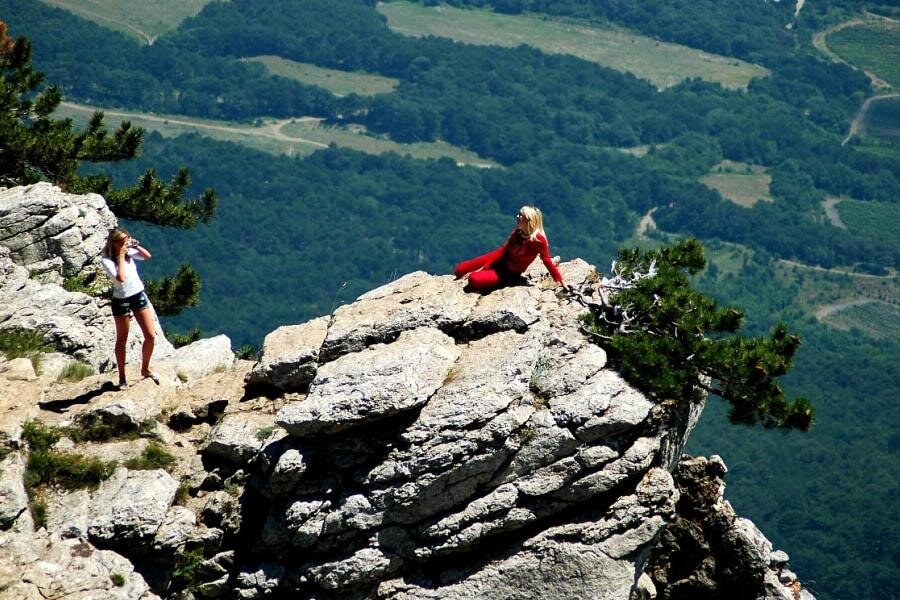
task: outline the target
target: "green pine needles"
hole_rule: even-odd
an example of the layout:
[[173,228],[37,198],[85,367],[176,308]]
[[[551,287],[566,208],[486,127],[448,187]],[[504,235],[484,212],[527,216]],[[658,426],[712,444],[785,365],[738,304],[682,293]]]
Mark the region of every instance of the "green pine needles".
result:
[[814,422],[814,412],[811,403],[805,398],[788,399],[776,379],[792,369],[792,359],[801,339],[782,324],[777,325],[768,337],[750,338],[737,334],[743,316],[740,310],[730,307],[719,307],[714,300],[691,288],[688,277],[702,271],[706,264],[701,244],[692,238],[655,250],[622,250],[614,267],[617,278],[601,282],[601,291],[613,289],[598,303],[582,300],[591,311],[584,319],[587,331],[607,352],[614,367],[636,387],[660,400],[699,401],[707,392],[720,396],[732,404],[729,416],[732,423],[805,430]]

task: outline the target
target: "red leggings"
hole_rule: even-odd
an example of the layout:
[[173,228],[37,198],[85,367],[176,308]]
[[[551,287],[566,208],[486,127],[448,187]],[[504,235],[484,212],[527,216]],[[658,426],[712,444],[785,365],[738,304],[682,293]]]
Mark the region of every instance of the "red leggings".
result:
[[457,278],[463,277],[468,273],[468,286],[473,289],[478,290],[486,290],[501,287],[515,277],[515,274],[509,272],[501,260],[498,265],[482,268],[485,264],[487,255],[483,255],[460,263],[455,267],[454,271]]

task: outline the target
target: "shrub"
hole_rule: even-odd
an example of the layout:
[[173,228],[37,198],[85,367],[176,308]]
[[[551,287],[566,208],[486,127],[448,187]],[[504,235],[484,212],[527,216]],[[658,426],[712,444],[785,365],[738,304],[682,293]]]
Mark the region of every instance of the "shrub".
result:
[[171,581],[173,588],[177,590],[185,590],[194,591],[201,584],[199,571],[204,559],[203,554],[201,549],[195,549],[177,554],[175,560],[175,567],[172,572]]
[[201,335],[201,330],[196,327],[185,333],[179,332],[170,332],[166,333],[166,337],[175,348],[183,347],[200,339]]
[[169,470],[174,466],[177,461],[176,457],[159,445],[154,443],[149,443],[144,449],[140,456],[128,460],[123,465],[130,469],[139,470],[164,469]]
[[88,364],[81,362],[72,362],[67,365],[60,374],[57,380],[59,382],[78,382],[91,375],[94,374],[94,369]]
[[122,587],[125,583],[125,578],[122,574],[118,573],[111,573],[110,578],[111,582],[117,587]]
[[101,482],[111,476],[116,467],[116,463],[68,452],[58,452],[51,450],[32,450],[29,454],[27,466],[24,476],[24,482],[27,488],[35,489],[45,485],[56,485],[68,490],[73,490],[87,487],[94,488]]

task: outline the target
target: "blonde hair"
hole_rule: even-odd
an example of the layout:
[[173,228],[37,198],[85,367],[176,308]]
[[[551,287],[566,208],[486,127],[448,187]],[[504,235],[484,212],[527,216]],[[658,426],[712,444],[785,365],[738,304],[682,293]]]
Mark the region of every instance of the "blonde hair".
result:
[[529,239],[534,240],[539,234],[547,237],[544,231],[542,211],[535,207],[526,205],[521,207],[519,213],[524,216],[526,221],[524,229],[524,233]]
[[116,250],[116,246],[131,236],[124,229],[116,227],[109,233],[104,250],[104,256],[108,258],[115,258],[117,254]]

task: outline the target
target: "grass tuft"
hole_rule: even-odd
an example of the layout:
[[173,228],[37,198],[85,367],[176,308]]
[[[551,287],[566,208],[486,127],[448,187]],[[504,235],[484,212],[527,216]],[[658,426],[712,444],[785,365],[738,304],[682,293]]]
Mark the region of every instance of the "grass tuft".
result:
[[68,363],[57,379],[58,382],[67,382],[74,383],[82,380],[89,376],[94,374],[94,369],[88,364],[81,362]]
[[124,463],[124,466],[133,470],[141,470],[164,469],[169,471],[173,468],[177,461],[176,457],[161,446],[154,443],[150,443],[145,448],[139,457],[130,459]]

